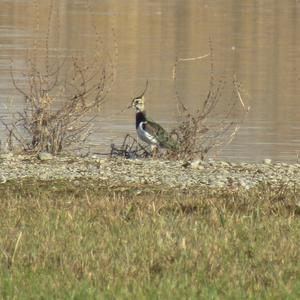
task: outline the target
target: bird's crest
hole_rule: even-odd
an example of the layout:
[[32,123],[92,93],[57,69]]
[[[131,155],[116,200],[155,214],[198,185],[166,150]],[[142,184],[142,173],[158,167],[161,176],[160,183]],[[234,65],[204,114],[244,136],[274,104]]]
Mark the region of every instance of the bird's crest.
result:
[[144,90],[139,96],[134,98],[132,101],[131,107],[137,108],[135,109],[139,111],[144,111],[144,96],[148,87],[148,81],[147,79],[145,88]]

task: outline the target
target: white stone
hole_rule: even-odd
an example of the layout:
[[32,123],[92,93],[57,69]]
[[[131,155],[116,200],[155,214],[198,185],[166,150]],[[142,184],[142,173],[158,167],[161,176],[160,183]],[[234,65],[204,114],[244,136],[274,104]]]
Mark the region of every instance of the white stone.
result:
[[191,167],[194,168],[198,169],[202,169],[204,168],[202,164],[204,162],[201,160],[196,160],[191,162]]
[[42,161],[46,161],[51,160],[53,159],[53,155],[50,153],[46,152],[42,152],[38,154],[38,158]]
[[263,161],[264,164],[268,164],[268,165],[272,163],[272,160],[268,158],[265,158]]

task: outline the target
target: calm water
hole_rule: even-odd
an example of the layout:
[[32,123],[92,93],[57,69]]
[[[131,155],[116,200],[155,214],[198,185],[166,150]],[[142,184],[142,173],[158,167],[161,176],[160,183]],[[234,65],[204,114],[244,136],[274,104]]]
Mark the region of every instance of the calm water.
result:
[[[146,80],[149,80],[146,102],[147,111],[151,118],[160,122],[167,128],[171,128],[177,121],[176,102],[172,77],[172,70],[176,57],[195,57],[210,52],[209,40],[212,41],[216,77],[221,76],[228,82],[224,90],[224,102],[231,91],[230,80],[235,73],[241,83],[245,94],[245,102],[252,108],[232,143],[226,147],[216,158],[232,160],[260,161],[267,157],[279,161],[296,162],[300,147],[300,1],[244,0],[211,1],[205,0],[167,0],[91,1],[90,10],[86,5],[86,0],[57,1],[59,18],[56,16],[53,32],[59,32],[59,40],[55,34],[50,44],[50,48],[58,48],[62,56],[78,52],[92,55],[95,48],[96,35],[94,25],[102,36],[105,44],[113,50],[113,36],[110,29],[114,28],[118,45],[118,53],[117,78],[112,89],[95,122],[96,131],[91,138],[96,150],[106,151],[112,142],[118,143],[126,133],[134,133],[134,111],[119,112],[127,106],[131,98],[142,91]],[[9,70],[11,58],[17,74],[23,71],[27,48],[31,49],[35,39],[45,36],[47,30],[48,12],[49,6],[47,1],[41,1],[38,14],[40,30],[36,31],[37,17],[34,1],[1,0],[0,35],[1,45],[0,58],[1,114],[6,116],[21,109],[21,100],[12,85]],[[209,85],[210,63],[209,59],[179,64],[177,72],[177,85],[179,94],[183,102],[193,109],[206,94]]]

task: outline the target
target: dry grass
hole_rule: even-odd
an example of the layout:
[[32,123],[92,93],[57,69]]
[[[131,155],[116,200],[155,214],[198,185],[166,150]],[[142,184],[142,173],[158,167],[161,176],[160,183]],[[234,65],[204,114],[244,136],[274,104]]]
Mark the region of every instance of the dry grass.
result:
[[154,187],[131,186],[110,188],[97,181],[53,182],[41,182],[27,180],[19,183],[10,182],[0,186],[1,195],[0,208],[0,297],[6,299],[58,298],[87,299],[99,298],[154,299],[298,299],[300,294],[300,251],[299,247],[300,229],[299,209],[295,204],[300,191],[280,189],[276,191],[267,186],[245,192],[220,191],[216,192],[203,191],[184,194],[174,191],[158,191]]

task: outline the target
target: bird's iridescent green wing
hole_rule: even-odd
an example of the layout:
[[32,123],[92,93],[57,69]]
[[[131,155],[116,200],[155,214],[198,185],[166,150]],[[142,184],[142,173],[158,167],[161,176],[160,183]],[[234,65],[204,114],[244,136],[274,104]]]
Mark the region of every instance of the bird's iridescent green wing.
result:
[[144,129],[150,134],[155,137],[158,141],[161,147],[162,147],[173,150],[177,150],[178,148],[177,142],[171,137],[171,136],[163,127],[156,123],[148,120],[147,121],[144,125]]

